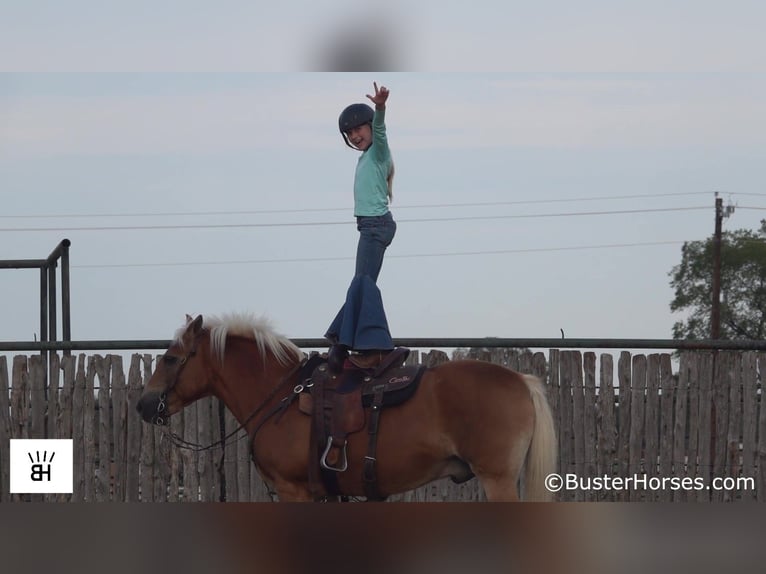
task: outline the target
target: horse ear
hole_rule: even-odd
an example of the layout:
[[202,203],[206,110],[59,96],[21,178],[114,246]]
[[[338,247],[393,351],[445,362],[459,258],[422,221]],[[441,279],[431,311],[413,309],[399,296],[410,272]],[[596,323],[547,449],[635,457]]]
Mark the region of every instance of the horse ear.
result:
[[185,316],[186,318],[186,323],[187,327],[193,320],[193,317],[187,313]]
[[201,329],[203,324],[203,315],[198,315],[193,321],[188,328],[192,333],[196,335]]

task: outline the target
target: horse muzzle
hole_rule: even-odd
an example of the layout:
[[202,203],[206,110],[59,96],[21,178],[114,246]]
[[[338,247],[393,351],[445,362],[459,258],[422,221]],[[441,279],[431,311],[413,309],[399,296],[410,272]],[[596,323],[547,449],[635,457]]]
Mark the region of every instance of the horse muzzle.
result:
[[164,393],[153,393],[142,396],[136,404],[136,409],[145,422],[159,426],[165,426],[169,424],[169,417],[167,401],[167,395]]

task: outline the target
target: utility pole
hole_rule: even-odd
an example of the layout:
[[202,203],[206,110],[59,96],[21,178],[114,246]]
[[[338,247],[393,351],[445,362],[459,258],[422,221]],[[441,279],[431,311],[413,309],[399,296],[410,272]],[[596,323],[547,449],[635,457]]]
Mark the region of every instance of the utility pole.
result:
[[713,238],[713,305],[710,310],[710,338],[714,340],[721,338],[721,233],[721,229],[723,221],[723,199],[718,196],[718,191],[715,194],[715,234]]
[[722,198],[718,197],[718,191],[715,194],[715,232],[713,242],[713,265],[712,288],[711,327],[711,339],[716,340],[720,338],[720,302],[721,280],[721,254],[722,232],[722,222],[724,215],[722,202]]

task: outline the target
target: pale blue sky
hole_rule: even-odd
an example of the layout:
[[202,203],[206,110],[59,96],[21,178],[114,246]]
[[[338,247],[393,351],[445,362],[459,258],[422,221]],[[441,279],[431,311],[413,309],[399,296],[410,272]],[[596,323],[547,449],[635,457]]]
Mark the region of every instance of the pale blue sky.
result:
[[[345,147],[337,131],[337,115],[346,104],[364,99],[375,79],[392,89],[387,126],[397,169],[393,211],[400,228],[385,261],[380,283],[394,337],[557,337],[561,328],[571,337],[669,338],[671,331],[669,269],[680,260],[681,241],[705,238],[713,229],[713,190],[740,206],[726,228],[756,228],[766,212],[744,207],[765,207],[766,81],[763,3],[698,1],[471,3],[470,8],[444,4],[389,2],[383,11],[355,2],[262,4],[249,2],[133,2],[123,7],[79,0],[67,3],[0,1],[0,70],[0,133],[0,259],[42,258],[65,236],[72,240],[72,306],[74,339],[169,338],[187,313],[219,313],[242,310],[268,314],[289,337],[320,337],[339,306],[351,276],[357,233],[353,225],[351,187],[356,153]],[[38,330],[38,277],[34,271],[2,271],[0,340],[31,340]],[[371,48],[378,68],[433,70],[429,73],[261,73],[270,70],[333,69],[348,42],[355,49]],[[676,208],[682,211],[580,216],[551,214]],[[87,231],[79,228],[166,226],[167,228]]]
[[[557,337],[562,327],[569,337],[669,338],[673,321],[667,272],[679,261],[681,241],[705,238],[713,229],[713,190],[742,206],[725,226],[755,228],[766,212],[743,207],[766,207],[763,167],[766,126],[766,75],[731,73],[721,74],[213,74],[5,74],[0,83],[0,173],[2,199],[0,259],[42,258],[64,237],[71,239],[73,338],[78,339],[169,338],[187,313],[219,313],[242,310],[268,314],[283,333],[295,337],[320,337],[339,306],[352,273],[357,233],[353,225],[351,187],[357,153],[345,147],[337,130],[337,114],[348,102],[363,101],[375,79],[391,88],[388,116],[389,139],[397,166],[393,211],[400,228],[385,262],[380,282],[394,337]],[[1,340],[31,340],[37,331],[37,273],[3,271]],[[524,215],[682,208],[682,212],[515,218]],[[245,227],[85,231],[86,227],[222,225]],[[560,250],[564,248],[676,242],[616,248]],[[564,202],[501,205],[501,202],[550,201]]]

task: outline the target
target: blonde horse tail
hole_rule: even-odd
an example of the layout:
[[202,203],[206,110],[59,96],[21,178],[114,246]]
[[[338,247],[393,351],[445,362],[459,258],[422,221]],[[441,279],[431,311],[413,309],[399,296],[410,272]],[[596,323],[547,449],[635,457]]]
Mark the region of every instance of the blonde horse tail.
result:
[[552,412],[545,393],[545,387],[540,379],[531,375],[523,375],[524,380],[530,392],[535,412],[535,420],[532,439],[527,455],[524,480],[524,499],[530,501],[548,501],[552,499],[552,493],[545,488],[545,478],[550,474],[555,472],[557,456],[557,440]]

